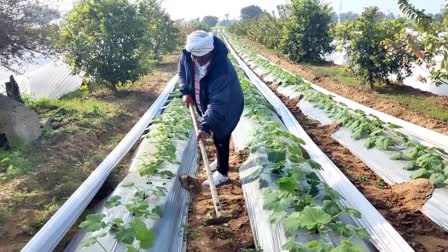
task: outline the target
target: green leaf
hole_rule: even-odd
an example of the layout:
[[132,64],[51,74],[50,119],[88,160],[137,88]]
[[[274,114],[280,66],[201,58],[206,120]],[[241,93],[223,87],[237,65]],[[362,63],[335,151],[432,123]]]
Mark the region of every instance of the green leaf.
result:
[[309,159],[311,160],[308,160],[308,162],[312,169],[319,170],[321,170],[321,165],[313,160]]
[[315,174],[317,173],[311,172],[306,175],[307,181],[310,185],[315,185],[320,184],[320,178]]
[[291,177],[283,177],[279,179],[276,182],[280,190],[285,191],[292,193],[293,193],[295,189],[297,189],[299,184],[297,180],[295,178]]
[[388,123],[387,125],[390,129],[394,129],[403,128],[401,126],[393,124],[394,123]]
[[281,161],[285,161],[286,159],[286,152],[284,151],[272,151],[268,153],[268,158],[269,162],[273,163],[277,163]]
[[161,207],[159,206],[157,206],[151,210],[151,212],[150,216],[152,219],[156,219],[164,217],[163,216],[163,211]]
[[270,223],[275,224],[279,222],[286,216],[286,212],[284,211],[280,211],[282,212],[273,212],[270,217]]
[[86,239],[84,239],[80,242],[80,246],[81,248],[88,247],[96,243],[98,238],[104,237],[108,234],[106,233],[99,233],[101,234],[97,234]]
[[320,240],[312,240],[304,244],[300,244],[296,242],[294,237],[289,237],[286,243],[282,245],[282,249],[285,250],[292,252],[326,252],[325,247]]
[[351,241],[347,240],[342,240],[341,244],[337,247],[330,250],[330,252],[365,252],[365,249],[360,246],[360,245],[352,243]]
[[387,150],[396,145],[395,141],[392,138],[388,137],[381,137],[377,139],[375,143],[375,146],[381,150]]
[[92,232],[97,231],[107,226],[106,225],[106,224],[103,220],[105,216],[105,214],[97,213],[95,214],[90,214],[86,216],[86,220],[82,222],[79,226],[79,227],[88,232]]
[[109,209],[110,208],[112,208],[120,205],[121,203],[121,197],[117,195],[113,195],[115,196],[111,196],[105,203],[105,207]]
[[159,167],[163,162],[163,160],[159,160],[160,159],[156,160],[152,160],[151,162],[143,164],[138,170],[139,170],[140,177],[141,176],[150,175],[154,173]]
[[323,184],[323,187],[324,191],[328,197],[329,197],[334,200],[340,199],[343,198],[337,191],[330,187],[326,184]]
[[175,174],[172,172],[168,170],[162,170],[164,171],[160,171],[159,174],[162,178],[169,179],[173,178],[174,176],[175,178]]
[[266,189],[264,192],[264,199],[263,208],[268,210],[272,210],[275,212],[286,211],[291,203],[292,201],[290,194],[291,193],[280,191],[281,190]]
[[427,170],[423,168],[421,168],[417,170],[411,174],[411,178],[413,179],[422,178],[428,178],[430,176]]
[[431,183],[436,187],[442,187],[444,185],[444,181],[445,179],[443,174],[439,173],[435,173],[431,175],[430,178],[429,177]]
[[399,152],[396,152],[392,155],[390,159],[393,160],[402,160],[404,159],[404,155],[402,151],[397,151]]
[[135,232],[133,228],[130,227],[119,230],[115,235],[115,239],[119,242],[121,242],[127,244],[131,244],[134,242],[135,236]]
[[331,221],[331,216],[324,211],[322,207],[305,207],[301,214],[299,218],[300,224],[299,223],[300,226],[309,230],[314,230],[318,228],[320,228]]
[[127,246],[126,252],[139,252],[138,249],[132,246]]
[[333,217],[341,213],[342,211],[338,204],[333,200],[324,200],[322,206],[324,211],[329,214]]
[[144,249],[147,249],[153,246],[155,241],[155,233],[151,230],[149,230],[144,222],[139,219],[133,219],[135,220],[128,225],[135,230],[135,238],[140,241],[140,247]]
[[369,149],[373,148],[375,146],[376,138],[377,137],[370,137],[370,139],[369,137],[365,143],[364,142],[364,147],[368,148]]
[[133,187],[136,185],[132,182],[128,181],[129,182],[125,182],[121,184],[121,187],[130,188],[128,187]]
[[300,224],[300,213],[298,212],[293,212],[285,219],[284,224],[285,230],[289,233],[293,233],[299,228]]
[[149,206],[147,202],[145,200],[138,197],[134,197],[130,199],[128,204],[126,204],[126,208],[132,213],[137,216],[141,216],[148,213],[148,210]]
[[404,167],[403,169],[408,170],[414,170],[418,168],[417,163],[416,165],[415,161],[408,161]]
[[347,207],[347,208],[344,209],[348,214],[353,216],[357,218],[361,218],[361,213],[357,210],[356,209]]
[[369,239],[370,237],[369,233],[367,232],[365,228],[359,227],[360,228],[356,227],[352,227],[352,228],[357,236],[361,238],[362,239]]
[[342,236],[348,238],[352,236],[353,232],[353,230],[348,227],[350,226],[340,221],[335,221],[337,222],[331,223],[329,225],[330,229],[337,235]]

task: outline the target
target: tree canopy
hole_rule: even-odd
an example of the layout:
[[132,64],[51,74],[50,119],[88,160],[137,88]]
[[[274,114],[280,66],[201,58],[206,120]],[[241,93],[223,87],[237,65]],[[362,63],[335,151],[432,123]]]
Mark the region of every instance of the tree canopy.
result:
[[167,14],[162,10],[156,0],[144,0],[135,5],[126,0],[81,0],[76,3],[72,12],[64,18],[60,29],[59,46],[65,53],[67,62],[74,67],[75,72],[85,72],[95,83],[103,83],[115,90],[118,84],[136,80],[142,75],[148,73],[159,59],[161,54],[174,49],[176,45],[177,30]]
[[206,16],[202,19],[202,23],[203,23],[209,26],[209,27],[213,27],[217,25],[218,23],[219,18],[215,16]]
[[50,40],[51,28],[50,22],[55,19],[59,18],[59,12],[45,5],[39,4],[39,2],[32,0],[0,0],[0,65],[10,70],[15,70],[13,65],[18,64],[24,61],[30,61],[38,55],[43,54],[47,54],[51,52],[52,45]]
[[255,5],[249,5],[251,6],[247,6],[241,9],[241,18],[243,21],[246,20],[250,19],[257,18],[263,13],[262,9],[259,6]]

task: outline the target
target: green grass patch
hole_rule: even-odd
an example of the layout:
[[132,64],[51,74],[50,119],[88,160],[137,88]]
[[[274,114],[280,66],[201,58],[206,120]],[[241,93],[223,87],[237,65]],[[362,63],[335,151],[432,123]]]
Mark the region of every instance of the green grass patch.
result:
[[322,76],[324,76],[332,78],[343,84],[354,86],[361,85],[361,84],[357,78],[351,73],[343,67],[330,65],[316,66],[314,65],[310,67],[318,74]]
[[27,145],[9,150],[0,149],[0,173],[4,173],[8,176],[13,176],[20,175],[26,172],[32,170],[33,164],[30,158],[33,152],[33,145]]
[[397,101],[408,106],[412,111],[414,111],[429,115],[435,118],[443,121],[448,122],[448,111],[445,109],[435,101],[431,100],[431,97],[422,97],[416,96],[409,94],[402,94],[390,93],[388,94],[379,94],[380,96],[390,100]]

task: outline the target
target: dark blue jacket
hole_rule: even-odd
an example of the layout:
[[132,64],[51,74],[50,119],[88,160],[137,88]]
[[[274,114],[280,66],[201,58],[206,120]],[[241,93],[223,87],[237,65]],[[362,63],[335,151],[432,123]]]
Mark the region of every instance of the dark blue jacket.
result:
[[[244,106],[244,99],[240,83],[236,72],[227,55],[228,50],[224,43],[218,38],[214,36],[214,48],[211,60],[206,76],[200,80],[200,101],[201,109],[204,113],[199,128],[207,132],[213,131],[217,135],[223,135],[228,134],[234,130],[240,119]],[[180,90],[183,95],[191,95],[195,100],[194,89],[194,64],[191,58],[191,53],[183,50],[179,65],[178,73],[180,84]]]

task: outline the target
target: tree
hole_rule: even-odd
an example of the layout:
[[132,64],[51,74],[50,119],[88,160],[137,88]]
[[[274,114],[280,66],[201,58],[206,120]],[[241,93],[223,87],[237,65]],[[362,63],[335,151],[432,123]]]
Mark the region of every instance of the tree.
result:
[[162,10],[155,0],[149,0],[141,1],[138,5],[132,4],[126,0],[81,0],[75,4],[74,9],[62,22],[58,44],[65,53],[67,63],[73,67],[76,73],[83,72],[92,78],[93,82],[105,84],[115,91],[117,86],[128,81],[133,81],[150,71],[156,63],[162,52],[172,49],[176,46],[174,36],[176,32],[173,24]]
[[[403,14],[415,22],[415,28],[423,35],[421,40],[418,36],[404,33],[403,36],[408,42],[406,46],[402,47],[409,52],[411,52],[418,57],[417,63],[423,62],[430,70],[432,79],[436,85],[448,84],[448,33],[446,32],[448,29],[448,16],[445,15],[441,23],[434,20],[422,10],[417,9],[414,5],[410,4],[408,0],[398,0],[399,7]],[[446,3],[442,11],[444,14],[448,13],[448,3]],[[439,66],[435,58],[440,55],[442,59]]]
[[396,74],[399,80],[411,75],[410,67],[411,68],[412,55],[402,50],[392,53],[386,48],[389,43],[404,44],[405,40],[400,40],[400,34],[404,33],[405,29],[405,19],[388,20],[380,13],[377,7],[371,7],[366,9],[356,21],[339,24],[336,29],[336,37],[341,47],[345,50],[350,61],[349,69],[360,79],[362,83],[369,84],[373,89],[375,82],[382,82],[389,83],[389,75]]
[[332,23],[332,11],[328,4],[324,4],[319,0],[292,0],[292,4],[291,15],[286,21],[284,25],[282,38],[280,42],[280,47],[283,53],[288,56],[288,58],[296,62],[305,62],[314,63],[321,62],[323,54],[330,53],[334,48],[331,46],[332,38],[330,34],[330,30]]
[[250,19],[257,18],[263,13],[262,9],[258,6],[254,5],[249,5],[251,6],[247,6],[241,9],[240,14],[241,12],[241,19],[244,21]]
[[209,27],[213,27],[217,25],[218,23],[218,19],[219,21],[218,17],[214,16],[206,16],[202,19],[202,23],[203,23],[209,26]]
[[164,11],[156,0],[142,0],[139,4],[139,15],[143,19],[146,26],[146,29],[144,33],[144,41],[143,46],[146,50],[146,54],[154,53],[157,60],[161,60],[161,55],[173,51],[176,49],[179,31],[174,22],[170,18],[168,14],[164,12]]
[[31,62],[37,56],[43,54],[50,54],[52,45],[49,38],[52,30],[51,21],[59,17],[59,12],[33,0],[0,0],[0,65],[10,70],[14,71],[14,65],[23,62]]

